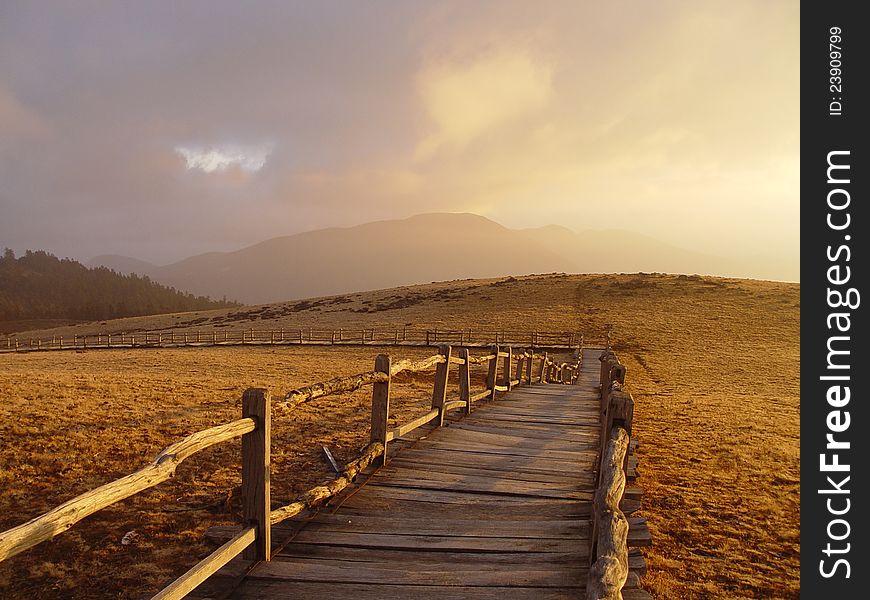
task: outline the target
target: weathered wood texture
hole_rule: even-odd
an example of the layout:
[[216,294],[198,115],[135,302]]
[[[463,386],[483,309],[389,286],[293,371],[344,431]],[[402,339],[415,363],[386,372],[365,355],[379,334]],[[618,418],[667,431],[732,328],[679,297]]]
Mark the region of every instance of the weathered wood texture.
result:
[[252,388],[245,391],[242,400],[243,417],[254,419],[257,423],[257,430],[242,437],[242,482],[243,516],[247,524],[255,527],[256,541],[244,550],[244,558],[251,560],[269,560],[271,555],[270,511],[271,507],[270,481],[271,411],[271,396],[267,390],[260,388]]
[[[587,359],[576,385],[519,386],[494,401],[477,402],[471,415],[459,410],[447,415],[444,428],[431,423],[420,428],[414,443],[392,444],[388,466],[370,469],[312,515],[310,511],[277,525],[273,532],[276,549],[271,562],[257,564],[233,591],[220,587],[238,582],[229,571],[217,574],[192,595],[203,599],[222,589],[229,598],[409,598],[433,599],[576,598],[585,596],[590,561],[591,507],[594,495],[599,443],[598,363]],[[210,532],[213,539],[226,540],[236,530],[216,528]],[[433,411],[450,405],[436,389]],[[494,352],[489,365],[501,367],[503,357]]]
[[325,382],[321,382],[288,392],[282,401],[274,403],[273,409],[276,414],[288,411],[302,403],[331,394],[354,391],[364,386],[373,384],[377,382],[385,382],[389,380],[389,375],[373,371],[346,377],[338,377]]
[[600,483],[596,491],[593,506],[593,554],[594,562],[590,571],[586,599],[591,600],[622,600],[621,591],[627,579],[629,571],[628,558],[628,537],[629,523],[619,506],[625,487],[626,480],[623,465],[629,444],[629,434],[621,427],[614,427],[610,433],[601,465]]
[[384,447],[381,442],[373,442],[368,445],[359,458],[347,464],[340,476],[328,482],[315,487],[301,495],[292,503],[271,511],[270,521],[273,525],[299,514],[308,509],[313,508],[336,495],[350,485],[358,474],[373,463],[377,458],[383,455]]
[[386,381],[377,382],[373,385],[371,415],[370,442],[380,442],[384,448],[384,453],[379,459],[382,465],[385,458],[388,440],[388,424],[390,400],[390,380],[391,360],[388,355],[381,354],[377,356],[375,363],[375,372],[387,375]]

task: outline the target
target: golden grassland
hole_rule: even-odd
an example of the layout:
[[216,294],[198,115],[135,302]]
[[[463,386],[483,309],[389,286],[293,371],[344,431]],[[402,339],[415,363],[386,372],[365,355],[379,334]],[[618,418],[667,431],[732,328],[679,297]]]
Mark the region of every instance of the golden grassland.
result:
[[[573,330],[600,333],[608,322],[615,326],[615,348],[628,369],[627,386],[636,399],[635,434],[638,438],[643,508],[653,534],[644,586],[657,598],[797,598],[799,583],[799,285],[795,284],[691,276],[643,275],[556,275],[449,282],[342,296],[342,302],[317,301],[88,324],[47,332],[61,335],[174,328],[178,331],[227,327],[398,327],[416,323],[447,328],[496,327],[511,330]],[[188,433],[239,417],[241,391],[250,386],[266,387],[276,393],[334,376],[370,370],[378,349],[370,347],[227,347],[160,350],[57,352],[0,355],[0,529],[11,527],[81,492],[139,468],[167,444]],[[212,549],[201,537],[206,527],[236,519],[232,491],[239,481],[238,442],[211,449],[183,464],[175,479],[88,518],[70,531],[0,564],[0,595],[13,598],[102,597],[134,598],[175,577]],[[328,445],[340,461],[352,459],[365,440],[369,414],[369,390],[307,404],[275,424],[273,496],[284,501],[330,475],[319,446]],[[394,421],[417,414],[428,404],[432,378],[409,378],[396,387]],[[429,355],[430,349],[392,348],[388,351],[400,357]],[[123,545],[119,541],[128,530],[137,532],[135,544]]]

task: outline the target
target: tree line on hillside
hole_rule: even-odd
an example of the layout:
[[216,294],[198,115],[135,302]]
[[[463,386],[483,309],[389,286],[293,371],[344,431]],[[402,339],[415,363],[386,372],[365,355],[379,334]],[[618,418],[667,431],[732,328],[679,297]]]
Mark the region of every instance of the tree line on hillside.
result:
[[6,248],[0,261],[0,320],[46,319],[102,320],[115,318],[197,310],[204,310],[240,306],[238,302],[216,301],[204,296],[197,296],[155,283],[146,276],[123,275],[104,267],[88,268],[77,261],[68,258],[60,259],[44,251],[29,251],[17,258],[12,250]]

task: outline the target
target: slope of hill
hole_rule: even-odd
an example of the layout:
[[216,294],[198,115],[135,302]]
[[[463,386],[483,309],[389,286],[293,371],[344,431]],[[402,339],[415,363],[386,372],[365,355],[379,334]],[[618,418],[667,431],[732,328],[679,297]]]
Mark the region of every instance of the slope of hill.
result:
[[[798,598],[800,534],[800,285],[785,283],[690,276],[638,274],[630,275],[554,275],[450,282],[343,295],[338,298],[170,316],[140,317],[55,331],[64,336],[138,330],[188,331],[231,328],[365,327],[391,330],[412,323],[446,328],[571,330],[585,332],[587,341],[599,342],[605,324],[614,324],[615,348],[628,370],[627,389],[634,395],[643,506],[653,537],[643,584],[657,598],[707,599]],[[28,401],[0,403],[0,463],[9,467],[0,471],[0,530],[12,526],[140,464],[183,433],[239,417],[241,392],[248,386],[266,387],[276,394],[318,381],[371,369],[375,355],[386,351],[396,359],[430,355],[433,349],[357,347],[238,346],[234,347],[0,354],[0,396]],[[158,488],[89,518],[52,542],[0,564],[0,596],[12,598],[68,597],[131,597],[177,576],[212,549],[201,537],[202,531],[230,515],[193,507],[225,506],[228,491],[238,484],[238,446],[224,445]],[[274,455],[274,498],[288,499],[333,474],[323,461],[321,444],[332,449],[340,461],[350,460],[368,440],[370,388],[302,405],[274,431],[281,437]],[[417,401],[427,411],[431,401],[431,379],[399,383],[391,391],[391,402]],[[116,540],[134,524],[143,542],[122,552]],[[105,401],[112,400],[112,427],[106,427]],[[51,338],[55,332],[33,332]]]
[[90,320],[237,306],[231,302],[216,302],[204,297],[184,293],[153,282],[149,278],[136,275],[121,275],[103,267],[90,269],[71,259],[60,259],[43,251],[29,252],[17,259],[10,249],[0,259],[0,328],[7,331],[36,326],[44,319],[52,323],[57,320]]
[[120,255],[113,255],[101,255],[93,258],[84,264],[90,268],[104,267],[121,274],[134,274],[145,275],[149,274],[152,270],[157,268],[157,265],[138,259]]
[[89,263],[146,275],[164,284],[213,297],[230,297],[254,304],[423,283],[429,281],[555,272],[635,272],[640,271],[707,274],[776,278],[776,270],[761,267],[766,262],[719,258],[684,250],[643,235],[625,231],[586,231],[578,233],[556,226],[515,231],[478,215],[464,213],[421,214],[407,219],[380,221],[347,228],[329,228],[271,239],[233,252],[215,252],[194,256],[166,266],[154,266],[142,261],[116,256],[97,257]]
[[643,234],[624,230],[587,230],[576,232],[561,226],[550,225],[544,227],[520,230],[534,242],[562,256],[571,258],[575,261],[578,272],[608,273],[657,272],[716,275],[720,276],[795,281],[799,280],[799,263],[768,256],[722,257],[684,249]]

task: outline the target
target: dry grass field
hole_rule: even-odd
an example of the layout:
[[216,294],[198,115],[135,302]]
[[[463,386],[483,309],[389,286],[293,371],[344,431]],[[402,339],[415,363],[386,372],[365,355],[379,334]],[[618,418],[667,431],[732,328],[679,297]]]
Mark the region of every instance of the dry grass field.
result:
[[[799,285],[690,276],[642,275],[550,275],[491,280],[458,281],[267,306],[89,324],[49,332],[64,335],[142,330],[204,330],[226,327],[398,327],[416,323],[447,328],[496,327],[511,330],[570,330],[601,333],[606,323],[614,324],[616,349],[628,369],[628,388],[636,399],[635,432],[641,443],[639,451],[643,508],[653,534],[644,586],[657,598],[797,598],[799,585]],[[164,446],[187,433],[239,417],[241,392],[248,386],[265,386],[277,394],[303,384],[371,369],[377,348],[226,347],[161,350],[57,352],[0,355],[0,529],[11,527],[71,497],[142,466]],[[201,537],[206,527],[235,520],[232,490],[239,482],[238,442],[210,450],[185,462],[174,480],[94,515],[62,535],[0,564],[0,596],[7,598],[136,598],[174,577],[212,549]],[[340,461],[351,459],[365,440],[369,408],[369,390],[305,405],[275,424],[273,497],[284,501],[330,475],[320,453],[320,444],[329,446]],[[417,377],[397,385],[394,418],[401,420],[428,405],[432,379]],[[425,349],[390,349],[401,357],[430,355]],[[132,545],[120,544],[126,532],[136,531]]]

